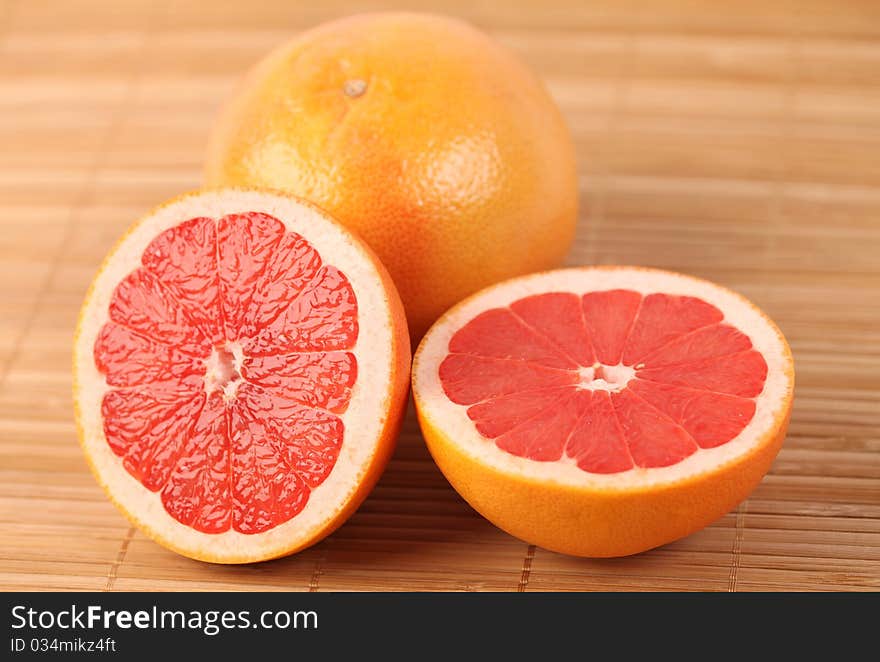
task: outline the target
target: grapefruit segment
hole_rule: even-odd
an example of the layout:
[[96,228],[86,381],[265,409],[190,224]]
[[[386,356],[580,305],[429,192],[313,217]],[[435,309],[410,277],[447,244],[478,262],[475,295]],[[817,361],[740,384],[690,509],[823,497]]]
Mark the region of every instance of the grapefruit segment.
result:
[[155,277],[183,307],[189,317],[214,344],[223,340],[222,320],[211,316],[211,312],[219,309],[219,282],[218,274],[216,225],[211,218],[199,217],[182,223],[159,234],[144,251],[141,261],[145,269]]
[[596,474],[615,473],[632,469],[634,463],[608,393],[604,391],[593,391],[585,390],[579,394],[580,416],[567,442],[566,451],[568,456],[575,460],[579,469]]
[[146,388],[111,390],[102,400],[103,431],[107,441],[114,453],[122,458],[125,469],[148,489],[154,491],[162,487],[168,480],[191,428],[205,406],[205,395],[197,391],[197,383],[190,392],[177,390],[170,384],[161,384]]
[[577,394],[572,389],[563,397],[549,404],[532,416],[519,423],[496,439],[496,443],[498,447],[516,456],[529,458],[536,461],[558,461],[562,456],[566,441],[578,419]]
[[256,334],[254,338],[245,342],[245,347],[253,356],[277,353],[324,351],[348,349],[354,345],[358,334],[357,305],[353,290],[345,275],[332,266],[324,266],[294,299],[280,311],[279,315]]
[[655,368],[640,369],[635,373],[640,379],[719,393],[751,398],[761,394],[767,373],[767,365],[761,354],[754,350],[747,350],[742,352],[701,359],[694,361]]
[[545,337],[563,352],[569,360],[565,368],[574,365],[590,365],[596,360],[584,322],[580,298],[571,293],[548,293],[524,298],[511,304],[510,310],[533,329]]
[[571,395],[573,390],[571,387],[549,387],[503,395],[469,407],[467,411],[469,417],[475,424],[478,431],[488,438],[498,437],[531,418],[557,402]]
[[582,300],[584,323],[597,361],[606,365],[614,365],[620,362],[625,343],[642,302],[642,298],[639,293],[627,290],[610,290],[584,294]]
[[572,371],[566,371],[549,368],[539,364],[520,360],[483,357],[469,354],[451,354],[443,362],[439,368],[445,391],[450,399],[459,404],[474,404],[489,399],[530,390],[558,386],[573,385],[577,383],[577,375]]
[[747,335],[727,324],[719,323],[699,328],[677,337],[660,346],[636,362],[636,368],[648,367],[654,368],[733,354],[750,349],[752,345]]
[[391,452],[404,409],[408,383],[409,345],[402,305],[385,270],[367,247],[320,211],[289,196],[233,189],[187,195],[151,213],[129,231],[103,265],[82,307],[75,348],[75,396],[81,445],[100,483],[125,514],[157,541],[183,554],[217,562],[248,562],[286,554],[314,543],[344,521],[371,489]]
[[648,294],[642,301],[637,318],[627,336],[622,361],[625,365],[632,365],[649,353],[689,332],[722,321],[723,315],[717,308],[695,297],[675,296],[664,294]]
[[316,353],[263,356],[252,356],[243,365],[242,376],[249,384],[274,389],[285,398],[311,408],[321,408],[336,413],[343,413],[348,405],[357,375],[357,363],[354,355],[349,352]]
[[[230,473],[228,425],[223,397],[216,391],[207,397],[190,434],[184,438],[173,457],[174,462],[170,476],[161,489],[161,501],[167,513],[180,523],[200,532],[209,533],[222,533],[230,528],[232,509],[230,497]],[[179,417],[179,423],[185,422]]]
[[[229,431],[232,451],[232,471],[235,478],[233,492],[234,513],[233,527],[243,533],[258,533],[291,519],[305,507],[310,495],[310,488],[289,458],[291,446],[303,446],[302,442],[295,444],[284,443],[286,439],[303,439],[299,437],[273,434],[263,417],[267,413],[260,403],[275,400],[245,386],[230,411]],[[294,408],[294,412],[304,414],[307,420],[314,420],[311,408]],[[307,433],[314,434],[315,425],[303,425]],[[329,473],[336,459],[334,454],[325,475]],[[337,435],[341,444],[342,431],[340,426]],[[333,417],[334,424],[339,421]]]
[[102,328],[95,345],[94,353],[97,359],[99,370],[106,375],[108,384],[112,386],[127,387],[144,385],[159,381],[181,382],[189,378],[199,379],[204,371],[199,359],[183,352],[172,346],[158,342],[113,322],[108,322]]
[[[242,333],[243,337],[251,338],[276,319],[316,276],[321,266],[321,258],[311,245],[300,236],[293,233],[287,233],[282,237],[255,288],[251,310]],[[260,326],[249,321],[261,320]]]
[[627,388],[610,396],[612,401],[615,416],[621,429],[626,445],[635,465],[642,468],[671,466],[678,463],[695,452],[698,445],[687,432],[670,418]]
[[[450,482],[478,511],[503,528],[532,543],[568,553],[589,556],[616,556],[642,551],[694,532],[725,513],[750,492],[768,469],[783,440],[792,401],[793,365],[786,341],[772,322],[751,303],[718,285],[674,273],[627,267],[559,270],[516,279],[486,289],[450,310],[426,335],[415,355],[412,390],[427,445]],[[533,334],[513,324],[512,316]]]
[[157,342],[175,347],[178,351],[202,357],[208,354],[212,343],[211,339],[161,281],[145,269],[140,268],[133,271],[120,282],[113,292],[109,308],[109,319]]
[[256,322],[250,309],[262,275],[268,263],[275,254],[275,248],[285,234],[285,227],[278,219],[259,212],[227,214],[217,221],[217,250],[222,311],[225,327],[225,339],[231,341],[238,340],[241,330]]
[[671,385],[651,384],[635,379],[629,385],[629,390],[667,415],[687,432],[701,448],[711,448],[732,441],[753,417],[755,412],[755,403],[753,399],[733,396]]
[[[316,488],[329,476],[337,460],[344,438],[344,424],[339,417],[327,412],[304,406],[272,396],[274,406],[266,407],[264,398],[255,398],[252,403],[245,399],[239,406],[245,418],[256,421],[263,429],[263,437],[271,440],[276,453],[293,472],[300,476],[310,488]],[[288,440],[299,440],[295,444]]]
[[537,333],[520,319],[509,309],[495,309],[487,311],[476,318],[454,338],[450,344],[450,352],[468,354],[483,357],[525,361],[553,368],[571,368],[576,366],[575,362],[568,358],[545,337]]

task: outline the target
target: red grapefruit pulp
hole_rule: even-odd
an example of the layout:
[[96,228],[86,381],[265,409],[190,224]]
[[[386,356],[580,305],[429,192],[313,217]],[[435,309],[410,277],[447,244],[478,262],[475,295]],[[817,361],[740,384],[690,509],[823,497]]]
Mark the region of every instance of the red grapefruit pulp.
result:
[[[767,470],[782,438],[790,405],[793,374],[788,346],[771,321],[741,297],[710,283],[672,273],[632,268],[597,268],[551,272],[514,280],[486,290],[452,309],[427,335],[416,354],[413,385],[417,408],[430,449],[449,479],[476,508],[497,524],[538,545],[582,555],[617,555],[647,549],[704,526],[740,501]],[[538,516],[540,509],[526,503],[543,484],[552,511]],[[672,494],[678,512],[666,513],[660,504]],[[714,489],[716,494],[696,504],[692,499]],[[622,494],[631,502],[620,508]]]
[[612,473],[638,467],[659,467],[675,464],[698,450],[731,441],[754,416],[754,398],[762,389],[768,366],[746,336],[724,321],[720,310],[696,297],[655,293],[644,296],[632,290],[617,289],[583,295],[556,292],[533,295],[482,313],[456,332],[449,344],[450,353],[440,365],[440,380],[451,401],[469,406],[468,413],[479,432],[513,455],[539,460],[559,460],[564,454],[587,472]]
[[322,213],[291,198],[250,191],[227,190],[184,197],[147,217],[126,236],[104,264],[83,309],[77,343],[77,398],[83,446],[100,481],[125,512],[159,541],[192,557],[231,562],[268,558],[306,546],[339,524],[366,494],[389,454],[405,401],[408,346],[400,303],[384,270],[367,248]]

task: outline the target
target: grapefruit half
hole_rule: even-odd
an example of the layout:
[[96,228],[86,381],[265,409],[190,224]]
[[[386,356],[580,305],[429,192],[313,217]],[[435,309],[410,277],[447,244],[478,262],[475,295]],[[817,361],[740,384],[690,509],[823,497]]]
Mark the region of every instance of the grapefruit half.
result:
[[302,549],[331,532],[353,512],[374,484],[391,454],[407,398],[410,346],[402,305],[388,274],[368,247],[314,206],[291,197],[253,190],[227,189],[184,195],[157,209],[135,224],[110,253],[94,280],[81,310],[74,350],[74,394],[80,443],[96,478],[122,512],[148,536],[185,556],[214,562],[239,563],[274,558]]
[[454,488],[479,512],[502,529],[530,543],[572,555],[599,557],[621,556],[640,552],[688,535],[722,516],[748,495],[767,472],[784,439],[792,403],[794,375],[792,355],[784,337],[772,321],[745,298],[710,282],[670,272],[630,267],[597,267],[552,271],[511,280],[482,291],[449,310],[426,334],[413,361],[413,392],[420,423],[431,454]]

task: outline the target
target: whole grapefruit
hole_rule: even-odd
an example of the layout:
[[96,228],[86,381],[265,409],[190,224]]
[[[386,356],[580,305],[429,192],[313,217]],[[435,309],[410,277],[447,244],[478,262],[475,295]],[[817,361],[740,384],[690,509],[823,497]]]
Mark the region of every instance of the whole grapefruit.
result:
[[442,312],[466,296],[501,279],[556,266],[565,256],[574,235],[578,201],[574,149],[563,118],[540,80],[512,54],[482,32],[460,21],[434,15],[407,13],[375,13],[329,22],[303,33],[270,53],[247,75],[217,121],[209,146],[205,175],[208,185],[258,186],[285,190],[318,204],[367,241],[388,269],[404,302],[412,336],[418,339]]

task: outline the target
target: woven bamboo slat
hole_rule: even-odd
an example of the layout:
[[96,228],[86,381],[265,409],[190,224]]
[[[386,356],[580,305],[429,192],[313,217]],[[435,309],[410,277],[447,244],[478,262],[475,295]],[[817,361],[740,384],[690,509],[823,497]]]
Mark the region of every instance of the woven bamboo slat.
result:
[[648,2],[434,3],[433,7],[469,19],[515,51],[543,77],[570,124],[578,148],[582,202],[579,233],[568,263],[636,263],[688,272],[740,290],[768,312],[788,335],[796,357],[798,384],[789,437],[771,472],[746,503],[700,533],[657,550],[626,559],[593,561],[562,557],[511,538],[475,514],[451,489],[430,460],[410,411],[398,451],[376,490],[352,519],[331,538],[299,555],[253,567],[217,567],[188,560],[161,549],[129,526],[94,484],[76,443],[70,394],[70,341],[80,301],[101,258],[128,223],[162,200],[200,184],[200,164],[211,118],[242,72],[265,51],[300,29],[355,10],[354,2],[172,2],[168,0],[38,2],[5,0],[0,7],[0,588],[128,590],[879,590],[880,574],[880,5],[869,0],[846,2]]

